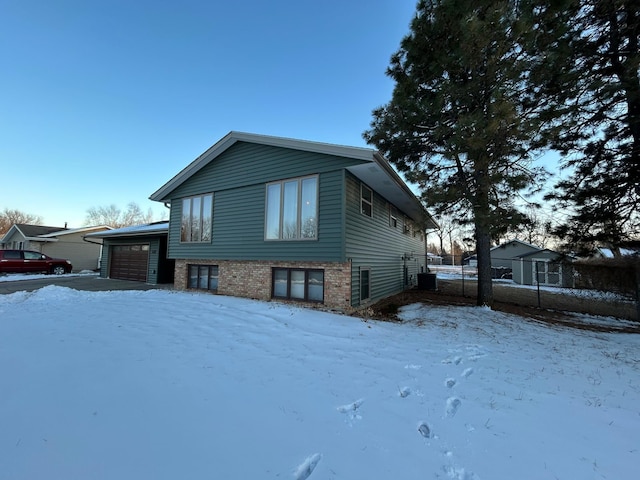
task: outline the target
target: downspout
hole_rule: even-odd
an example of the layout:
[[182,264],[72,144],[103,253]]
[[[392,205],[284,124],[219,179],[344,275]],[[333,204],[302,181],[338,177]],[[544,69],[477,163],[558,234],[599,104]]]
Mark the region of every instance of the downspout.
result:
[[100,250],[98,259],[97,266],[98,271],[100,271],[102,266],[103,248],[103,242],[98,243],[98,242],[87,240],[85,236],[84,237],[83,235],[82,240],[88,243],[99,245],[100,245]]

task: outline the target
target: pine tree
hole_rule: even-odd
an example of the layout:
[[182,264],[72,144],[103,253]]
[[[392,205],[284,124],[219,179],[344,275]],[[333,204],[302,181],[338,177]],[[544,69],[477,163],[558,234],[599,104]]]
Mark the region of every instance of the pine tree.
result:
[[417,6],[417,12],[408,35],[402,40],[400,48],[392,57],[387,73],[396,83],[391,102],[374,111],[370,130],[364,133],[364,138],[381,150],[408,179],[419,184],[425,201],[439,212],[446,212],[473,222],[478,261],[478,304],[491,306],[493,302],[490,255],[492,238],[499,235],[524,216],[516,207],[516,196],[535,190],[544,171],[532,166],[532,154],[548,144],[548,130],[553,124],[553,110],[549,110],[530,79],[542,76],[541,60],[528,45],[534,37],[530,20],[534,12],[526,2],[499,0],[421,0]]
[[566,2],[561,13],[565,25],[556,22],[549,31],[557,34],[557,27],[571,32],[571,38],[564,53],[564,68],[557,70],[559,78],[565,79],[563,96],[571,108],[568,117],[574,126],[565,130],[557,146],[567,157],[565,164],[571,171],[571,175],[556,185],[557,190],[546,197],[557,200],[561,207],[571,207],[573,212],[566,223],[555,231],[576,251],[588,251],[599,243],[617,243],[640,235],[640,16],[640,3],[636,0],[575,0]]

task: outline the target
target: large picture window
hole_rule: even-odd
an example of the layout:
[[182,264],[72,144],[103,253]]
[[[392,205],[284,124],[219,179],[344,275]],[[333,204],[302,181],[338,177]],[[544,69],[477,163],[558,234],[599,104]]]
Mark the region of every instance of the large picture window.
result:
[[191,197],[183,199],[182,204],[181,235],[181,242],[210,242],[212,233],[212,218],[213,194]]
[[312,176],[276,182],[267,185],[266,192],[265,239],[270,240],[312,240],[317,239],[318,195],[318,176]]
[[272,297],[279,298],[317,302],[323,302],[324,296],[324,270],[313,270],[282,268],[273,268],[272,273]]
[[218,287],[218,277],[219,273],[217,265],[188,265],[188,276],[187,287],[191,289],[195,289],[217,291]]

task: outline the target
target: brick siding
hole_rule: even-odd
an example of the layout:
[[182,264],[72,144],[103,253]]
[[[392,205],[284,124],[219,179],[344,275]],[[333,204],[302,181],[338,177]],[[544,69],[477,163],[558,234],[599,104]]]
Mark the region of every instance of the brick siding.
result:
[[218,285],[218,294],[265,300],[271,300],[272,276],[272,268],[293,268],[316,269],[324,270],[324,306],[345,311],[351,310],[350,300],[351,294],[351,262],[302,262],[280,261],[239,261],[203,259],[196,260],[190,259],[177,259],[175,263],[175,276],[174,287],[178,290],[187,290],[188,265],[215,265],[219,266]]

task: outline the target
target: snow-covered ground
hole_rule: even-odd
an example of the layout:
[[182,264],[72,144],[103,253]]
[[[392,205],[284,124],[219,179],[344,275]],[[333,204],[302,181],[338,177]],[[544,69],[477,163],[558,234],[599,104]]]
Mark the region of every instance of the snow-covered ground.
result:
[[640,462],[640,335],[600,333],[545,326],[480,307],[429,307],[414,304],[401,309],[402,324],[370,321],[287,305],[203,294],[163,291],[82,292],[52,285],[36,291],[0,295],[0,480],[74,479],[367,479],[532,479],[636,479]]
[[[26,280],[33,280],[47,278],[57,278],[49,274],[31,273],[22,274],[16,273],[11,273],[9,274],[0,274],[0,282],[10,282]],[[80,272],[66,274],[59,276],[62,277],[93,276],[98,276],[99,274],[95,272],[88,270],[84,270]]]

